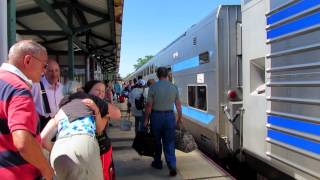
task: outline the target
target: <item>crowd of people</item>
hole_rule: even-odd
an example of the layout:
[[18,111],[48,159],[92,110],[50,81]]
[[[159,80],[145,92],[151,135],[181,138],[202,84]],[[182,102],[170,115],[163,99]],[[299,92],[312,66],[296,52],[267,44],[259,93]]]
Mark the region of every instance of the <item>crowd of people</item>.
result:
[[[22,40],[13,45],[9,50],[8,59],[0,68],[0,81],[1,85],[0,94],[0,174],[5,179],[50,179],[54,177],[60,180],[85,179],[108,180],[114,179],[115,172],[112,157],[112,146],[106,130],[109,124],[110,119],[120,119],[120,110],[113,104],[115,100],[123,104],[124,98],[128,98],[128,108],[135,118],[135,132],[142,131],[149,125],[156,140],[156,154],[151,166],[157,169],[162,169],[162,163],[161,156],[163,147],[170,176],[176,176],[176,161],[174,147],[176,122],[181,123],[181,105],[177,87],[169,81],[170,74],[167,68],[161,67],[157,69],[158,82],[151,78],[146,82],[141,76],[136,79],[123,83],[119,81],[105,81],[91,80],[83,85],[75,81],[69,81],[63,85],[60,81],[60,71],[59,64],[53,59],[49,59],[45,48],[32,40]],[[176,121],[174,111],[175,104],[178,116]]]

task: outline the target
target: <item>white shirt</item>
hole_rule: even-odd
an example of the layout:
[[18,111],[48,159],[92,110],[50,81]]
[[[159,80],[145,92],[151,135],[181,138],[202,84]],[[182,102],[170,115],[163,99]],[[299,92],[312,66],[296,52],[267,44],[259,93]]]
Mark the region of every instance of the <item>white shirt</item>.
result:
[[130,92],[129,97],[129,101],[131,104],[131,110],[133,115],[136,116],[143,116],[143,111],[141,110],[137,110],[135,106],[135,99],[139,99],[139,97],[140,99],[142,92],[146,101],[147,97],[147,93],[148,91],[147,89],[149,88],[145,88],[144,93],[143,92],[143,88],[135,88]]
[[41,78],[41,82],[43,83],[46,93],[50,108],[51,112],[50,114],[45,113],[44,108],[43,99],[42,99],[40,83],[34,83],[32,89],[33,99],[36,105],[36,111],[41,115],[46,117],[51,116],[49,117],[54,117],[54,115],[58,112],[59,108],[59,104],[63,97],[63,86],[62,84],[58,82],[56,86],[57,87],[55,87],[49,83],[45,77],[44,76]]
[[20,77],[31,87],[32,85],[32,80],[28,79],[23,72],[22,72],[15,66],[11,64],[7,63],[3,63],[1,67],[0,68],[1,69],[8,71],[15,74]]

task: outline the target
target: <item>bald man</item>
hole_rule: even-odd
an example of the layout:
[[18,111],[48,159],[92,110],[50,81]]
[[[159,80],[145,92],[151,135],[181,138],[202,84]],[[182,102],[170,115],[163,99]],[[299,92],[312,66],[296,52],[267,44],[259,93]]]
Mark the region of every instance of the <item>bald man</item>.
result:
[[60,78],[60,68],[58,63],[54,60],[51,59],[48,61],[48,65],[44,73],[44,77],[43,75],[40,83],[34,84],[32,91],[33,97],[34,97],[34,101],[36,105],[36,109],[39,115],[40,119],[40,129],[42,130],[50,119],[58,112],[60,102],[63,97],[63,87],[61,83],[59,82]]
[[39,132],[37,130],[38,119],[31,93],[32,82],[39,82],[41,74],[47,66],[47,54],[46,49],[36,42],[29,40],[24,40],[15,44],[10,48],[7,62],[2,64],[0,68],[0,140],[0,169],[1,179],[20,180],[20,179],[31,180],[38,178],[42,176],[46,179],[52,179],[53,171],[42,152],[40,145],[40,139]]

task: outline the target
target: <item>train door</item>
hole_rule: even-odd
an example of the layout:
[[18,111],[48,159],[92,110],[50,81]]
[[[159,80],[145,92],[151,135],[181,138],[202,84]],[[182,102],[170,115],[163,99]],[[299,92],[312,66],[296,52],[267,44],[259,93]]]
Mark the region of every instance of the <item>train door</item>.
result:
[[240,148],[240,127],[239,116],[235,114],[242,106],[242,91],[241,86],[242,82],[241,77],[241,31],[240,27],[241,19],[241,13],[240,6],[225,6],[225,8],[221,8],[218,12],[216,35],[217,39],[216,45],[218,53],[217,62],[218,85],[219,89],[218,102],[220,107],[219,114],[219,156],[224,157],[231,153],[231,154]]

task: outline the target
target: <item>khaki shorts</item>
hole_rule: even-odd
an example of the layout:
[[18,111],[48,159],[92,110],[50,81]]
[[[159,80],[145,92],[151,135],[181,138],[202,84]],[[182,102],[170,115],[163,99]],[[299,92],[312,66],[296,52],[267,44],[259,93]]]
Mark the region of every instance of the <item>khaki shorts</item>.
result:
[[75,135],[59,139],[56,141],[51,152],[50,158],[50,162],[55,171],[57,180],[103,180],[102,164],[100,157],[99,147],[95,137],[88,135],[84,134],[82,135]]

